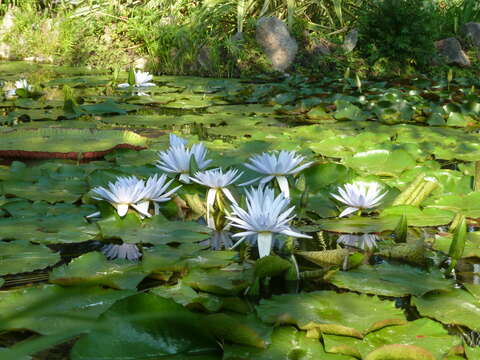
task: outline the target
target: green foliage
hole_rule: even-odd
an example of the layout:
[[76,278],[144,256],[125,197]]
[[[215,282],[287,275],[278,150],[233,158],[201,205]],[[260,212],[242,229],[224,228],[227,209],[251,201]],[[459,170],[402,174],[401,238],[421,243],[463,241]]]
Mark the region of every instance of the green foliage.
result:
[[432,15],[433,7],[425,2],[416,0],[384,0],[382,1],[366,1],[363,6],[359,20],[360,44],[362,53],[369,57],[373,63],[380,58],[386,58],[393,61],[406,64],[415,64],[424,68],[428,63],[434,51],[434,41],[437,35],[436,20]]

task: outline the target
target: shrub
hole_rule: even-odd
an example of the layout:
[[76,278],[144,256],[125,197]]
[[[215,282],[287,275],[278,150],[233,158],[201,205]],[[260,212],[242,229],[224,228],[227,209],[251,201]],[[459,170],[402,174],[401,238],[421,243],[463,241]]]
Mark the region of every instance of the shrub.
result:
[[415,65],[421,68],[428,64],[434,52],[434,42],[437,38],[437,14],[433,5],[425,3],[420,0],[368,0],[363,3],[359,19],[360,51],[373,62],[381,58],[385,58],[392,61],[397,61],[403,65]]

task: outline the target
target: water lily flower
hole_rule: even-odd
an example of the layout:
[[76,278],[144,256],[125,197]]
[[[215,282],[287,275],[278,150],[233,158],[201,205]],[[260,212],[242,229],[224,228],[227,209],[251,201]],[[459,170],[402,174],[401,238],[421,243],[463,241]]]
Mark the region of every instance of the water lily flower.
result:
[[148,217],[152,216],[147,212],[143,211],[143,208],[138,207],[137,204],[144,199],[145,187],[145,182],[133,176],[129,177],[119,177],[115,183],[109,182],[108,189],[103,187],[96,187],[91,190],[96,195],[92,197],[97,200],[106,200],[116,208],[118,215],[122,217],[125,216],[128,211],[129,207],[131,207],[138,211],[142,215]]
[[[136,70],[138,71],[134,71],[134,87],[147,87],[156,86],[156,84],[148,81],[153,80],[153,75],[152,75],[147,72],[143,72],[140,70]],[[123,83],[118,85],[119,88],[126,88],[130,87],[130,83]]]
[[168,191],[167,190],[170,185],[174,180],[173,179],[167,182],[167,176],[164,174],[160,176],[156,174],[148,178],[145,183],[144,192],[142,195],[142,200],[136,204],[136,208],[140,209],[139,212],[144,213],[148,213],[149,205],[152,201],[154,205],[155,216],[159,214],[159,203],[169,201],[171,197],[181,186],[181,185],[174,188]]
[[156,166],[160,169],[166,172],[176,174],[180,174],[179,180],[185,183],[190,183],[190,165],[192,156],[193,156],[197,164],[199,170],[203,170],[210,164],[212,160],[206,158],[207,150],[202,143],[193,145],[191,148],[187,148],[184,144],[179,144],[178,140],[174,140],[174,145],[171,145],[170,148],[165,151],[160,151],[158,154],[160,159],[156,161]]
[[242,209],[238,204],[232,204],[232,215],[226,217],[231,221],[230,225],[245,230],[241,232],[233,235],[233,237],[243,237],[235,246],[242,242],[248,235],[256,235],[259,252],[259,256],[262,257],[269,255],[272,247],[273,235],[277,233],[299,238],[311,238],[310,236],[293,231],[289,225],[294,216],[291,216],[295,206],[289,207],[289,200],[282,193],[275,197],[274,190],[271,188],[261,186],[257,188],[252,188],[246,194],[246,200],[247,210]]
[[335,194],[331,194],[334,198],[348,206],[345,210],[344,209],[338,217],[342,217],[363,209],[369,209],[378,206],[383,197],[388,193],[386,192],[382,193],[382,188],[380,184],[375,182],[371,183],[361,182],[356,182],[352,184],[345,184],[343,188],[338,186],[338,191],[340,195]]
[[359,235],[351,234],[343,234],[338,237],[337,243],[352,247],[369,250],[376,248],[376,243],[379,238],[376,234],[363,234]]
[[188,142],[187,140],[180,137],[174,134],[170,134],[169,136],[169,140],[170,146],[186,146]]
[[25,89],[25,90],[30,92],[33,90],[33,86],[28,84],[28,82],[26,79],[23,79],[15,81],[15,85],[16,89]]
[[117,259],[126,259],[132,261],[136,261],[143,255],[135,244],[124,243],[120,245],[114,244],[107,244],[101,248],[101,252],[110,260]]
[[217,193],[221,191],[231,202],[236,204],[236,201],[227,186],[231,185],[241,177],[243,173],[238,174],[238,170],[232,169],[224,173],[222,169],[217,168],[215,169],[209,170],[202,172],[196,172],[194,177],[190,177],[191,180],[199,184],[209,187],[207,195],[207,223],[210,228],[214,228],[213,220],[210,216],[210,209],[214,204]]
[[288,181],[286,176],[290,175],[294,175],[311,165],[314,162],[308,162],[302,165],[299,164],[306,158],[299,155],[294,151],[287,151],[283,150],[279,152],[267,153],[265,152],[259,155],[254,155],[249,159],[250,163],[245,164],[246,167],[254,171],[265,175],[266,176],[256,178],[240,185],[249,185],[259,180],[260,180],[260,184],[265,184],[275,178],[282,192],[288,199],[290,195]]

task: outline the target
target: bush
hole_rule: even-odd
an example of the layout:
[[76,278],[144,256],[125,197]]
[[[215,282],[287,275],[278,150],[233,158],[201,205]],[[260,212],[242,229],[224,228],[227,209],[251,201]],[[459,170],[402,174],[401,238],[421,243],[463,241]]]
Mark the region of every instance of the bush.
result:
[[360,50],[365,55],[373,62],[381,58],[385,58],[391,61],[397,61],[403,65],[415,65],[421,68],[428,64],[435,50],[434,45],[438,33],[436,8],[431,4],[427,4],[420,0],[368,0],[363,3],[359,20]]

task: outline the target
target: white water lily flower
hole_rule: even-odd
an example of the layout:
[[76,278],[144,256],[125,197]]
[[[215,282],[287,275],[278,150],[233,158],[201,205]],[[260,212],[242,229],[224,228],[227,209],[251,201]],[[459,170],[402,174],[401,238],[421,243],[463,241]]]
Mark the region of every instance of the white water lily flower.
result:
[[110,260],[117,259],[126,259],[132,261],[136,261],[143,255],[135,244],[124,243],[120,245],[114,244],[107,244],[101,248],[101,252]]
[[308,162],[302,165],[299,164],[306,158],[304,156],[300,156],[294,151],[287,151],[283,150],[279,152],[267,153],[266,152],[259,155],[254,155],[249,159],[250,163],[245,164],[246,167],[254,171],[265,175],[264,177],[260,177],[240,185],[249,185],[259,180],[261,185],[267,183],[275,177],[284,196],[289,199],[289,186],[286,176],[290,175],[294,175],[311,165],[314,162]]
[[97,200],[106,200],[116,208],[118,215],[122,217],[125,216],[128,211],[129,207],[131,207],[138,211],[140,214],[147,217],[152,216],[147,212],[145,212],[136,205],[143,199],[145,191],[145,185],[144,181],[139,179],[134,176],[129,177],[119,177],[115,183],[110,182],[108,185],[108,189],[103,187],[96,187],[91,191],[96,195],[92,197]]
[[194,177],[190,177],[191,180],[199,184],[209,187],[207,195],[207,223],[210,228],[214,228],[213,220],[210,216],[210,212],[211,208],[214,204],[217,193],[220,190],[229,200],[229,201],[236,204],[236,201],[229,189],[227,189],[227,186],[231,185],[241,177],[243,173],[238,174],[238,170],[234,169],[228,170],[225,174],[221,168],[214,169],[201,172],[196,172]]
[[199,170],[203,170],[213,161],[205,158],[207,154],[207,150],[202,143],[193,145],[191,148],[187,148],[184,144],[175,143],[175,145],[171,145],[170,148],[165,151],[160,151],[158,154],[160,158],[156,163],[157,168],[169,173],[180,174],[180,181],[186,183],[190,183],[190,164],[192,156],[194,157]]
[[170,146],[186,146],[188,142],[187,140],[180,137],[174,134],[170,134],[169,136],[169,140]]
[[[156,84],[148,81],[153,80],[153,75],[152,75],[147,72],[143,72],[140,70],[136,70],[138,71],[134,71],[134,76],[135,82],[134,87],[147,87],[156,86]],[[130,83],[123,83],[118,85],[119,88],[126,88],[130,87]]]
[[232,204],[233,215],[227,217],[230,221],[232,226],[245,230],[232,236],[235,237],[244,237],[235,246],[242,242],[248,235],[256,235],[259,252],[259,256],[262,257],[269,255],[272,247],[273,235],[277,233],[299,238],[311,238],[310,236],[293,231],[288,224],[293,218],[292,214],[295,206],[289,207],[289,200],[283,194],[279,194],[276,198],[272,188],[265,188],[261,186],[257,188],[252,188],[246,194],[247,198],[246,201],[247,209],[246,211],[236,204]]
[[342,217],[350,214],[362,209],[369,209],[378,206],[381,200],[387,193],[387,192],[382,193],[382,186],[378,183],[356,182],[352,184],[345,184],[343,188],[338,186],[338,191],[340,195],[335,194],[331,194],[334,198],[348,206],[345,210],[344,209],[338,217]]
[[379,238],[376,234],[363,234],[359,235],[351,234],[343,234],[338,237],[337,242],[339,244],[341,244],[362,249],[370,250],[376,248],[376,243]]
[[23,79],[15,81],[15,85],[16,89],[24,89],[28,91],[32,91],[33,90],[33,86],[28,84],[28,82],[26,79]]
[[167,190],[170,185],[174,180],[173,179],[167,182],[167,176],[164,174],[160,176],[156,175],[149,177],[145,183],[144,192],[142,195],[142,200],[136,204],[136,206],[142,214],[148,212],[150,202],[153,202],[154,206],[155,215],[159,215],[159,208],[158,203],[169,201],[171,199],[171,195],[175,193],[181,186],[181,185],[174,188],[168,191]]

